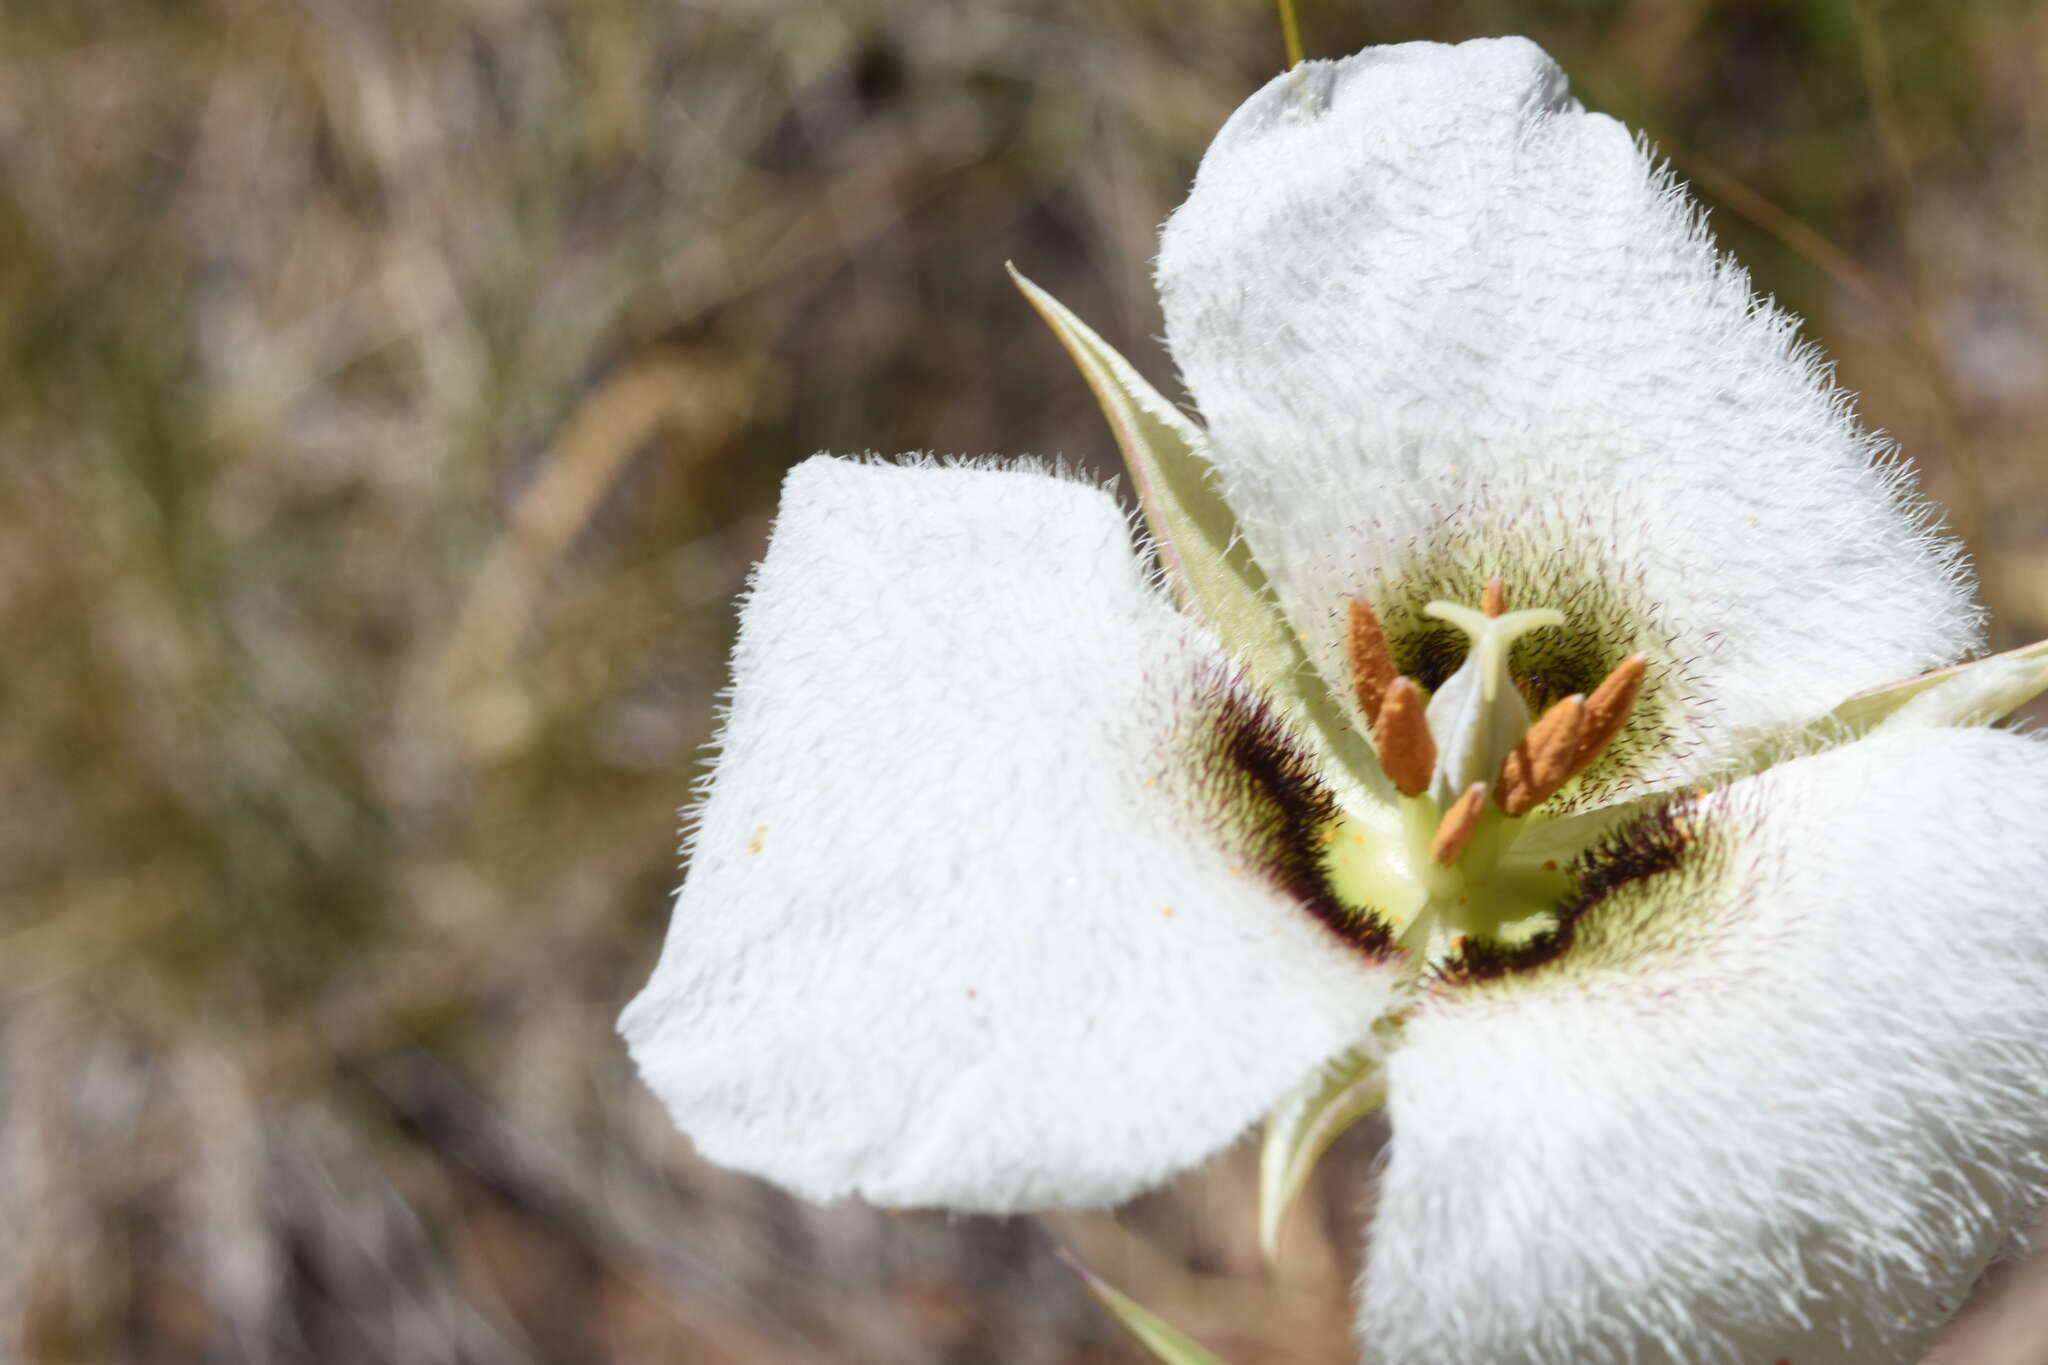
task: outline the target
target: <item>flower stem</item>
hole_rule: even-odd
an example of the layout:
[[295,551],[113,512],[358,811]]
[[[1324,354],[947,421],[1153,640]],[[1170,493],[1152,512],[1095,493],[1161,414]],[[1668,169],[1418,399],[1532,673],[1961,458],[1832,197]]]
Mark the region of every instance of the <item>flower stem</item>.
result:
[[1288,66],[1290,70],[1300,65],[1305,58],[1293,0],[1277,0]]

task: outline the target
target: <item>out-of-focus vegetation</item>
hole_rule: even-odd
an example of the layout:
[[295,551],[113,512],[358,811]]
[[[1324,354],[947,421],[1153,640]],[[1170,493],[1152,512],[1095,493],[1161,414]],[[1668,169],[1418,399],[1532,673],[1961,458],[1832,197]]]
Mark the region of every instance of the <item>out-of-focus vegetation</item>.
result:
[[[1375,1133],[1347,1138],[1269,1279],[1255,1253],[1245,1152],[1119,1214],[1024,1224],[809,1207],[697,1162],[628,1072],[610,1022],[653,961],[676,868],[676,819],[711,729],[736,592],[762,543],[782,469],[816,450],[1040,451],[1102,462],[1110,447],[1084,388],[1001,272],[1011,257],[1165,382],[1146,262],[1209,134],[1282,60],[1267,0],[983,0],[970,4],[745,0],[66,0],[0,8],[0,905],[0,1356],[42,1361],[1109,1362],[1134,1358],[1051,1255],[1056,1236],[1234,1361],[1342,1361]],[[1979,560],[1999,646],[2048,631],[2048,12],[2024,0],[1304,1],[1311,54],[1412,38],[1527,31],[1565,62],[1588,101],[1646,129],[1713,206],[1717,230],[1834,354],[1871,423],[1897,434]],[[2048,1360],[2040,1274],[2023,1264],[1957,1330],[1953,1360]]]

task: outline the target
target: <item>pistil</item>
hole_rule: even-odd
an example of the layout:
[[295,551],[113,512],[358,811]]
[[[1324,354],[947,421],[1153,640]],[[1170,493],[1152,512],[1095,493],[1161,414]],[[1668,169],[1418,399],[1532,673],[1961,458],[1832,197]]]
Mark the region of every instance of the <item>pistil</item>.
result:
[[1424,614],[1457,626],[1472,639],[1465,663],[1439,688],[1427,707],[1427,719],[1437,741],[1438,761],[1429,792],[1440,807],[1448,806],[1475,781],[1495,782],[1505,758],[1530,727],[1529,709],[1509,674],[1508,662],[1511,645],[1526,632],[1564,625],[1564,613],[1553,609],[1521,610],[1490,617],[1480,610],[1435,600],[1424,607]]

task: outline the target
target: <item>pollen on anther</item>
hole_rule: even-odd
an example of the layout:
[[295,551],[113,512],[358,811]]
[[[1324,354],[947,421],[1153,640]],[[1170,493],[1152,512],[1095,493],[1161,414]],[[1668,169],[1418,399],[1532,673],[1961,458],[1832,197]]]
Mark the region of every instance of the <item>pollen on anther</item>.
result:
[[1430,846],[1430,857],[1441,866],[1453,865],[1463,853],[1478,825],[1484,809],[1487,787],[1482,781],[1471,784],[1443,814]]
[[1370,604],[1361,598],[1352,598],[1349,605],[1348,636],[1349,665],[1357,704],[1368,724],[1376,722],[1387,692],[1397,675],[1390,648],[1378,616]]
[[1625,660],[1612,671],[1586,700],[1586,713],[1568,778],[1582,772],[1603,754],[1626,722],[1643,685],[1647,669],[1647,657],[1639,653]]
[[1381,765],[1389,779],[1404,796],[1415,797],[1427,789],[1437,758],[1437,745],[1429,726],[1420,689],[1409,679],[1401,675],[1388,686],[1372,731]]
[[1553,705],[1526,733],[1510,752],[1502,765],[1498,797],[1502,811],[1513,818],[1524,814],[1554,794],[1572,774],[1587,711],[1585,697],[1576,694]]

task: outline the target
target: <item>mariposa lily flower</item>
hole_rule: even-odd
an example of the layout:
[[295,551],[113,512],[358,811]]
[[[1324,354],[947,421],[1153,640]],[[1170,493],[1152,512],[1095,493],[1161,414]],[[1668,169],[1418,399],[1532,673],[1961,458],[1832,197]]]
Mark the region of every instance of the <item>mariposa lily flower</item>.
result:
[[2044,685],[2039,648],[1934,674],[1978,644],[1968,578],[1881,441],[1861,431],[1820,361],[1709,241],[1697,210],[1623,126],[1581,109],[1537,47],[1510,39],[1378,49],[1276,78],[1227,123],[1165,233],[1158,268],[1171,349],[1203,418],[1186,418],[1058,304],[1027,287],[1103,398],[1128,459],[1163,573],[1152,572],[1110,492],[1037,466],[815,459],[795,469],[742,615],[729,712],[661,963],[621,1023],[644,1076],[705,1155],[812,1196],[993,1211],[1115,1203],[1207,1158],[1267,1116],[1267,1232],[1329,1135],[1383,1100],[1392,1136],[1360,1300],[1360,1336],[1372,1361],[1911,1361],[2040,1194],[2048,1164],[2048,752],[2036,738],[1987,726]]

